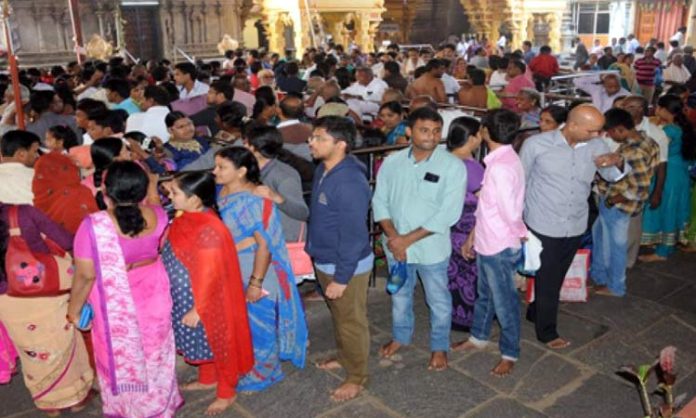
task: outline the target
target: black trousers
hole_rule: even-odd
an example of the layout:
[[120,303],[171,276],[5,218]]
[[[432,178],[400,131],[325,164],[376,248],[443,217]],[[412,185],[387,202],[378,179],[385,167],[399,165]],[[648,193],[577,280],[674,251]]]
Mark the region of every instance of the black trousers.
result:
[[540,239],[543,249],[540,256],[541,264],[535,278],[535,301],[528,306],[526,319],[535,323],[536,336],[539,341],[546,343],[559,338],[557,330],[557,321],[560,292],[564,279],[581,242],[581,236],[562,238],[548,237],[531,230]]

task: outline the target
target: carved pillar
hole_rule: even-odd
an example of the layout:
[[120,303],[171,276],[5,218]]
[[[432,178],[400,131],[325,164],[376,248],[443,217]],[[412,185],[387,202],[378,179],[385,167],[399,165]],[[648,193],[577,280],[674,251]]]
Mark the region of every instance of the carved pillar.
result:
[[574,29],[572,13],[571,8],[571,3],[567,2],[565,9],[562,14],[560,32],[561,30],[561,45],[560,47],[562,51],[568,51],[572,50],[573,42],[576,35]]
[[43,52],[45,49],[45,45],[43,33],[43,27],[42,20],[44,16],[44,11],[35,3],[33,3],[30,10],[32,17],[35,20],[36,34],[38,41],[38,52]]
[[97,18],[97,20],[99,32],[100,37],[104,38],[104,11],[100,8],[96,10],[95,14]]
[[63,17],[64,11],[57,7],[54,3],[49,10],[49,14],[53,21],[56,31],[56,47],[60,47],[61,44],[65,44],[63,25]]
[[187,5],[185,1],[182,1],[179,6],[180,12],[180,17],[183,24],[184,32],[183,43],[185,44],[189,43],[189,34],[187,14],[187,9],[188,9]]
[[176,38],[174,10],[174,5],[172,0],[167,0],[164,6],[167,14],[167,18],[165,18],[165,26],[166,38],[171,48],[176,42]]
[[562,17],[555,13],[548,13],[546,16],[546,21],[548,26],[549,32],[549,45],[553,51],[560,52],[562,47],[561,38],[561,27]]
[[200,8],[200,19],[202,23],[201,32],[201,42],[203,43],[207,43],[208,41],[208,35],[207,26],[208,28],[207,19],[207,11],[206,2],[202,2]]
[[222,39],[223,35],[222,11],[222,5],[219,0],[216,0],[216,2],[214,6],[214,11],[217,19],[218,27],[218,39]]
[[72,31],[71,21],[69,12],[64,12],[62,16],[62,27],[63,31],[62,35],[63,45],[65,50],[70,50],[74,48],[74,43],[72,40],[74,35]]
[[282,33],[279,33],[279,17],[278,12],[274,10],[275,11],[267,11],[264,20],[264,22],[267,27],[268,38],[269,44],[269,50],[274,51],[281,51],[280,46],[280,38],[282,37]]

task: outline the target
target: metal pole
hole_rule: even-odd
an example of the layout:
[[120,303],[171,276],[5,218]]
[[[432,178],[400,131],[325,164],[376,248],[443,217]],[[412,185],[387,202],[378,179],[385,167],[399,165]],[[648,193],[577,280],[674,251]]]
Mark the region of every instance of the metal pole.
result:
[[81,52],[83,48],[83,41],[81,23],[79,12],[78,0],[68,0],[69,9],[73,32],[74,33],[75,49],[78,64],[83,64],[83,58]]
[[17,125],[19,129],[24,130],[26,127],[24,116],[24,111],[21,96],[21,91],[20,87],[18,66],[14,51],[12,40],[11,31],[9,23],[9,17],[10,13],[8,0],[4,0],[3,7],[3,28],[5,33],[5,37],[7,49],[9,69],[11,77],[14,99],[15,100]]

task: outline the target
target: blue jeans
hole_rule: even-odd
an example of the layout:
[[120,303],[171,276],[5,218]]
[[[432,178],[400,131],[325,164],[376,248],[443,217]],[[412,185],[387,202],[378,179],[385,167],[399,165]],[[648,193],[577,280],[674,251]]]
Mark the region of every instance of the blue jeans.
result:
[[[448,283],[447,269],[449,264],[449,258],[441,262],[434,264],[408,264],[408,277],[402,288],[392,296],[392,309],[393,337],[396,342],[403,345],[411,344],[414,329],[413,296],[418,277],[419,275],[424,288],[427,304],[430,310],[430,324],[431,328],[430,347],[432,352],[449,352],[452,308],[451,294],[447,287]],[[389,265],[395,262],[387,252]]]
[[516,266],[521,255],[520,249],[507,248],[503,251],[492,256],[477,255],[478,278],[477,287],[477,298],[475,303],[473,323],[471,329],[471,341],[477,345],[482,345],[489,341],[493,319],[497,317],[501,330],[499,345],[500,351],[504,359],[515,361],[520,357],[520,332],[521,326],[519,302],[519,297],[514,281]]
[[626,272],[628,237],[628,232],[631,216],[614,207],[606,208],[605,198],[600,198],[599,211],[599,217],[595,222],[592,229],[593,247],[591,269],[591,277],[595,284],[606,287],[614,294],[618,296],[624,296],[626,292]]

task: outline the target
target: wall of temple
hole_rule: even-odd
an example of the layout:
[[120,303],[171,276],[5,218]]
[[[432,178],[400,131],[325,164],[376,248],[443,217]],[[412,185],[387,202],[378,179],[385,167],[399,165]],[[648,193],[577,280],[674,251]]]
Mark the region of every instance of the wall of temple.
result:
[[[111,0],[79,0],[79,7],[84,43],[88,42],[93,34],[98,34],[116,47],[123,43],[130,53],[141,59],[162,58],[173,58],[175,46],[198,58],[218,56],[217,44],[225,34],[241,40],[245,15],[252,6],[251,0],[149,0],[142,5],[136,0],[130,0],[122,7],[119,2]],[[12,0],[14,34],[19,46],[20,65],[45,65],[65,62],[75,58],[73,34],[67,1],[35,0]],[[178,60],[184,59],[179,55]]]

